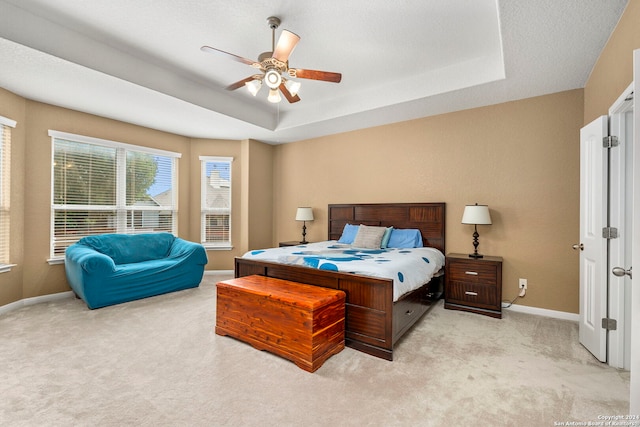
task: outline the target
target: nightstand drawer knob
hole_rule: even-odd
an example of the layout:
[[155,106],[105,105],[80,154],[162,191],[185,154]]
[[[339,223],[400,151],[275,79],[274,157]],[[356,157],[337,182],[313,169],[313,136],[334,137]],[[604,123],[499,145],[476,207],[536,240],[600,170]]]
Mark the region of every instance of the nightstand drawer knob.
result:
[[465,271],[465,274],[470,275],[472,275],[477,276],[478,274],[477,272],[473,271]]
[[465,291],[466,296],[467,295],[476,296],[479,294],[477,292]]

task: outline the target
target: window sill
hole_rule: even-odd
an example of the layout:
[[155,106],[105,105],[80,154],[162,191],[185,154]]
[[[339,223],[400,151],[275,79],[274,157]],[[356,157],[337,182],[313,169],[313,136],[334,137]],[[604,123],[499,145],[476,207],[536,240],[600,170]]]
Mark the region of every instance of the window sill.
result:
[[13,267],[17,265],[15,264],[4,264],[0,265],[0,273],[10,272],[12,268]]
[[233,246],[212,246],[204,244],[203,245],[206,251],[207,250],[226,250],[228,251],[233,250]]
[[57,265],[66,263],[64,258],[51,258],[53,259],[48,259],[47,261],[49,265]]

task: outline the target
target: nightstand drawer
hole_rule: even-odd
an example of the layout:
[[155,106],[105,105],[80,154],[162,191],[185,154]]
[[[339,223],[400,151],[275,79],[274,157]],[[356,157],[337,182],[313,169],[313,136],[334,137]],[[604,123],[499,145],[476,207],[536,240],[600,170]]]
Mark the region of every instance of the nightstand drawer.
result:
[[491,286],[466,282],[450,281],[447,289],[446,300],[453,303],[459,303],[489,309],[495,309],[499,303],[496,286]]
[[469,282],[473,283],[496,284],[497,270],[497,266],[494,264],[484,264],[476,262],[470,262],[457,260],[451,264],[449,270],[450,280],[455,281]]

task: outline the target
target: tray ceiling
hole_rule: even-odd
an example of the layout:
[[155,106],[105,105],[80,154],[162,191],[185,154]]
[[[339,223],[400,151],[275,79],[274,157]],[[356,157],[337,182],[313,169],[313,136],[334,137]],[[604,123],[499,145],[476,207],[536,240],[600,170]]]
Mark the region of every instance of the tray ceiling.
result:
[[[0,53],[3,59],[0,86],[27,98],[191,137],[222,139],[251,139],[277,144],[583,87],[593,66],[626,5],[626,0],[591,1],[517,0],[434,0],[383,2],[366,0],[340,1],[222,1],[122,0],[96,1],[0,0]],[[301,79],[300,103],[267,103],[265,88],[254,98],[246,90],[226,91],[225,86],[256,73],[250,66],[199,51],[204,44],[253,60],[271,48],[271,33],[266,18],[273,15],[283,20],[275,39],[284,28],[302,37],[288,61],[292,67],[341,72],[343,81],[338,84]]]

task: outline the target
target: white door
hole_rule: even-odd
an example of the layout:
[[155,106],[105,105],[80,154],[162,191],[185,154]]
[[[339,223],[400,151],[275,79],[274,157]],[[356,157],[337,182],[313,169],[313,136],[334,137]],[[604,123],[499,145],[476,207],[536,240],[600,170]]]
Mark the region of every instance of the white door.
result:
[[602,319],[606,316],[608,299],[607,278],[608,268],[607,239],[603,238],[603,229],[607,224],[607,183],[608,179],[607,162],[607,150],[603,148],[603,137],[608,134],[608,116],[602,116],[583,128],[580,133],[580,275],[580,307],[579,340],[597,359],[604,362],[607,358],[607,341],[606,330],[602,326]]
[[607,342],[608,351],[607,359],[609,366],[630,370],[630,325],[631,305],[630,297],[631,279],[628,275],[618,276],[612,273],[615,267],[631,266],[632,259],[631,234],[633,213],[632,206],[633,195],[632,191],[633,153],[633,85],[630,85],[622,94],[609,110],[609,134],[617,137],[617,145],[609,150],[609,225],[618,229],[618,237],[609,241],[609,272],[608,279],[609,287],[608,298],[609,302],[608,311],[608,317],[617,321],[616,328],[608,331]]
[[[640,415],[640,291],[636,277],[636,282],[631,288],[631,343],[630,368],[631,372],[630,381],[630,408],[629,413]],[[632,242],[632,265],[640,265],[640,149],[637,149],[633,149],[633,197]],[[635,148],[640,141],[640,105],[637,92],[634,97],[634,113],[633,126],[634,142]],[[634,52],[634,64],[633,71],[635,83],[640,84],[640,49]]]

